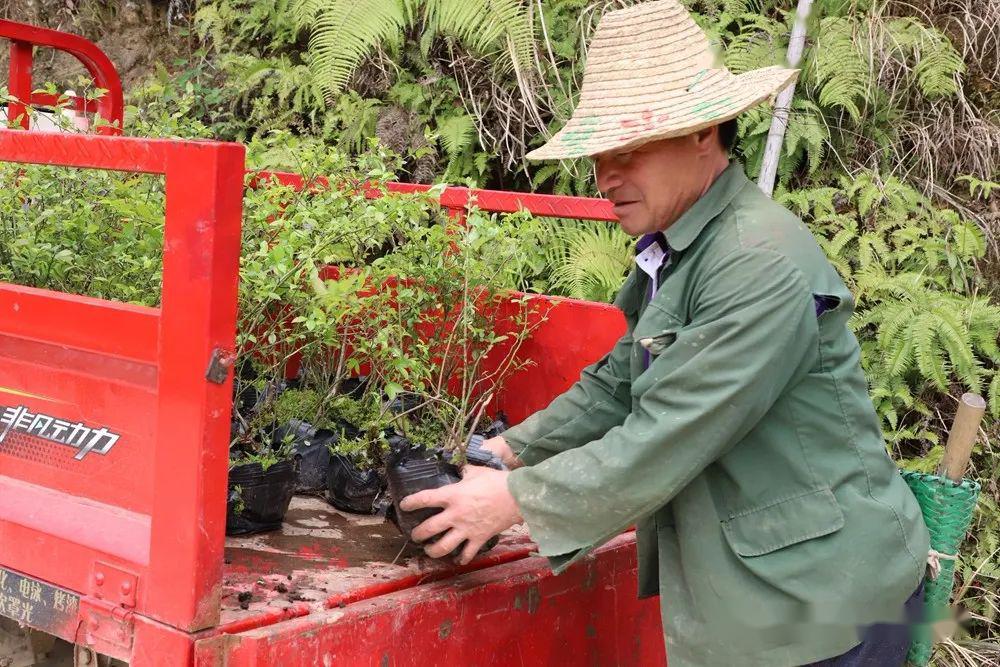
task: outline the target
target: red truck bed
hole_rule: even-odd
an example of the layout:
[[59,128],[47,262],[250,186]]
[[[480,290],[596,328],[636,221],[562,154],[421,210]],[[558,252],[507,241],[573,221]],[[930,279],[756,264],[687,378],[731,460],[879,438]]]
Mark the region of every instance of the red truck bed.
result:
[[521,528],[507,532],[498,548],[463,569],[421,557],[392,526],[376,518],[337,514],[322,500],[297,496],[281,532],[227,541],[223,583],[222,626],[228,634],[198,641],[197,664],[226,665],[651,665],[664,664],[657,600],[637,601],[633,536],[624,534],[563,576],[553,577]]

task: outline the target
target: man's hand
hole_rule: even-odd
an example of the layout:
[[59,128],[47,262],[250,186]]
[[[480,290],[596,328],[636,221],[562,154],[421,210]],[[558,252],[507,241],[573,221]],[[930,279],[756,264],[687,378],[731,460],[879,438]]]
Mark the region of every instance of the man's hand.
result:
[[511,470],[522,466],[523,464],[518,458],[502,435],[485,440],[482,444],[482,448],[489,451],[495,455]]
[[463,541],[467,541],[457,562],[463,565],[469,563],[489,539],[510,527],[523,521],[515,501],[507,487],[508,472],[475,466],[466,466],[463,470],[463,481],[436,489],[418,492],[403,499],[400,503],[401,510],[410,511],[428,507],[442,507],[442,511],[417,526],[412,532],[411,538],[419,544],[444,532],[436,542],[425,547],[425,552],[432,557],[439,558],[453,552]]

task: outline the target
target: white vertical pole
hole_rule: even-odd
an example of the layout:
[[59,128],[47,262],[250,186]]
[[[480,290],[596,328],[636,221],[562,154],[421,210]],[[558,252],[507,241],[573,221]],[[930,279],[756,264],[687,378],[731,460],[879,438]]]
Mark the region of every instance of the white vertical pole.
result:
[[[787,126],[789,112],[796,84],[792,83],[779,94],[775,102],[774,113],[768,135],[758,183],[759,188],[770,196],[773,191],[778,163],[780,158],[783,140]],[[795,19],[787,52],[787,64],[791,69],[798,66],[803,52],[806,33],[807,20],[813,0],[799,0]]]

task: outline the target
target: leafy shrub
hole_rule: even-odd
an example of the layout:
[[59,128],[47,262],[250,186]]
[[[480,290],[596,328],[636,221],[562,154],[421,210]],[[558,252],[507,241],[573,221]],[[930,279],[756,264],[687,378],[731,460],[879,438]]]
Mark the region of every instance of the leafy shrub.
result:
[[159,304],[162,255],[164,194],[162,179],[151,176],[71,169],[0,162],[0,240],[0,281],[151,306]]

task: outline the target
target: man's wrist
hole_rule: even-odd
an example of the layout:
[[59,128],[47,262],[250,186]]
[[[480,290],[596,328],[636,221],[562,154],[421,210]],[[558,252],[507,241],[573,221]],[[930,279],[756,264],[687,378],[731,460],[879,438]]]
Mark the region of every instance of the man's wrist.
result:
[[501,434],[483,442],[482,447],[496,455],[511,470],[522,466],[522,463],[513,449],[504,437]]

